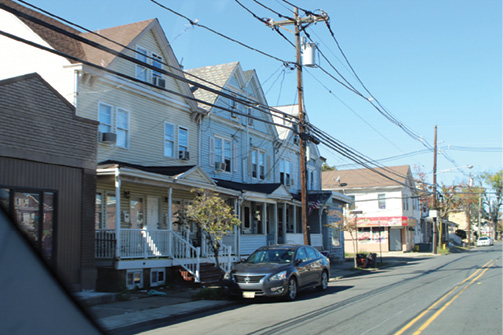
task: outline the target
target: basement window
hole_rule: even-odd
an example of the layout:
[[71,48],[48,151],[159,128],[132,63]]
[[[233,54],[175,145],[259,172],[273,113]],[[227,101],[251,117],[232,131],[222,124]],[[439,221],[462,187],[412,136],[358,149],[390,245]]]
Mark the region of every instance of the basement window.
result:
[[166,279],[165,273],[165,269],[163,268],[155,268],[151,270],[151,283],[150,283],[152,287],[163,285],[165,282],[165,277]]
[[127,273],[127,289],[143,288],[143,271],[141,270],[128,270]]

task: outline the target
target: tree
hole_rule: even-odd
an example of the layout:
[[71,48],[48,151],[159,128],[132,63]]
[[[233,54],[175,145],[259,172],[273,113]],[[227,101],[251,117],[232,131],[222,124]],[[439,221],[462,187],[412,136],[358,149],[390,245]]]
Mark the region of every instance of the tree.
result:
[[328,164],[324,163],[323,162],[322,168],[321,166],[322,171],[334,171],[336,170],[335,166],[329,166]]
[[351,216],[348,212],[344,213],[340,211],[336,211],[335,216],[336,220],[332,223],[325,225],[330,228],[348,232],[350,235],[352,240],[354,253],[354,267],[357,268],[357,240],[358,236],[357,231],[358,231],[356,217]]
[[500,221],[501,214],[500,209],[502,205],[503,201],[503,169],[498,172],[493,174],[489,173],[483,173],[481,176],[483,183],[487,185],[491,192],[485,192],[483,195],[483,207],[482,212],[485,219],[487,219],[494,228],[493,233],[493,238],[495,239],[496,231],[501,231],[501,219]]
[[233,212],[232,208],[217,194],[207,190],[192,190],[198,193],[192,205],[188,206],[186,212],[187,219],[195,222],[204,234],[215,255],[216,267],[220,269],[219,259],[218,257],[223,236],[233,232],[235,227],[239,226],[241,222]]

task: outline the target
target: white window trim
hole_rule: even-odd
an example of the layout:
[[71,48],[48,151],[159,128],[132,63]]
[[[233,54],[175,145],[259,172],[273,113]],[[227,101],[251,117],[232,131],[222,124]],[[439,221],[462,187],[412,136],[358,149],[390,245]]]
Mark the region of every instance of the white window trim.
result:
[[[176,135],[177,126],[169,122],[165,121],[164,123],[163,140],[163,153],[164,157],[173,158],[178,158],[176,150],[177,149],[176,140]],[[169,156],[165,154],[166,142],[168,141],[166,138],[166,125],[171,125],[173,128],[173,136],[172,140],[173,146],[173,151],[172,156]]]
[[[132,270],[127,270],[126,275],[126,285],[128,289],[134,289],[138,286],[139,288],[143,288],[144,284],[143,271],[142,269],[130,269]],[[128,277],[130,273],[140,273],[140,276],[141,280],[139,285],[131,284],[128,283]]]
[[[233,141],[229,138],[221,136],[217,136],[215,135],[212,142],[213,143],[213,147],[210,151],[213,156],[209,161],[213,161],[213,166],[218,162],[223,163],[225,163],[227,157],[230,163],[229,170],[229,171],[224,170],[221,172],[225,172],[228,173],[232,172],[233,166],[234,165],[235,165],[233,152],[234,148]],[[217,162],[216,156],[217,156],[216,151],[216,147],[217,141],[221,141],[221,160]],[[230,152],[228,157],[225,154],[225,143],[228,142],[230,146]]]
[[[150,272],[150,286],[153,287],[160,286],[166,283],[166,269],[164,268],[152,268]],[[158,272],[158,273],[162,272],[164,274],[163,276],[164,280],[154,282],[152,279],[152,275],[154,272]]]
[[[149,77],[149,72],[147,67],[137,64],[135,64],[135,78],[142,80],[143,80],[143,75],[140,79],[139,73],[143,71],[145,72],[145,76],[144,81],[147,82]],[[149,53],[148,49],[144,48],[140,46],[136,46],[136,52],[137,50],[136,57],[134,57],[138,60],[139,53],[137,52],[145,52],[145,63],[148,63],[148,57]],[[142,71],[139,71],[140,68]]]
[[[162,70],[163,68],[163,56],[153,52],[151,54],[152,60],[152,64],[154,67],[154,58],[160,65],[159,69]],[[156,77],[163,78],[163,77],[162,73],[158,71],[152,70],[151,73],[151,80],[152,84],[154,81],[154,77]]]
[[180,144],[180,132],[182,129],[186,131],[187,133],[187,140],[186,149],[183,150],[189,151],[189,142],[190,136],[189,129],[185,127],[181,126],[178,126],[177,139],[177,144],[178,152],[181,151],[182,151]]
[[[99,101],[98,103],[97,116],[98,123],[99,121],[101,125],[100,117],[101,113],[101,105],[105,106],[110,107],[110,111],[111,115],[110,116],[110,120],[111,124],[106,126],[109,126],[110,128],[110,132],[113,132],[114,128],[114,106],[110,104]],[[103,124],[105,125],[107,124]]]
[[116,119],[118,118],[119,112],[125,112],[127,115],[127,129],[120,128],[118,122],[116,122],[116,133],[118,134],[119,129],[127,132],[126,141],[126,145],[124,146],[117,144],[117,146],[122,148],[126,148],[126,149],[130,147],[130,127],[131,117],[130,119],[131,114],[130,111],[119,107],[117,107],[116,110]]

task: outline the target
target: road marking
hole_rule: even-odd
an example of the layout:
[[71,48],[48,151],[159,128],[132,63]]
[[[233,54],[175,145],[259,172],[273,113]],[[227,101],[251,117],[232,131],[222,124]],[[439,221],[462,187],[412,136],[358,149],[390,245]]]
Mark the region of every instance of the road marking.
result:
[[[444,300],[454,291],[460,286],[469,280],[480,272],[487,266],[487,268],[483,271],[485,272],[488,268],[494,264],[488,265],[488,264],[492,262],[496,262],[495,260],[491,260],[486,263],[479,269],[467,278],[457,285],[447,293],[443,296],[427,309],[420,314],[415,318],[408,323],[408,324],[398,331],[395,335],[401,335],[418,321],[426,314],[434,308]],[[478,279],[483,273],[482,274],[475,279]]]

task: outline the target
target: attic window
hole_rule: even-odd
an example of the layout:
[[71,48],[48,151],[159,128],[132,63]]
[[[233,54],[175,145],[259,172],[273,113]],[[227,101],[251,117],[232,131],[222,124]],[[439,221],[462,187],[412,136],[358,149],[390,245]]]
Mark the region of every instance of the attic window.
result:
[[[162,70],[162,56],[160,56],[154,53],[152,53],[152,66],[153,66]],[[162,78],[162,74],[160,72],[153,70],[152,71],[152,82],[155,83],[156,79],[154,78]]]
[[[139,64],[136,64],[136,78],[143,81],[147,81],[147,69],[146,67]],[[145,49],[137,46],[136,51],[137,51],[136,55],[136,59],[141,62],[146,64],[147,63],[147,59],[148,51]]]

